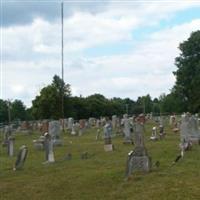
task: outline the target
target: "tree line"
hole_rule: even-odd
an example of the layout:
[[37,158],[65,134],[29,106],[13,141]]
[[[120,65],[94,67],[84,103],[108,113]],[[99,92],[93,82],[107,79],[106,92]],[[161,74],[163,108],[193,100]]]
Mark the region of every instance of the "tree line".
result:
[[120,116],[125,113],[132,114],[146,113],[161,114],[165,113],[169,114],[174,112],[176,113],[180,113],[188,111],[195,113],[200,112],[200,44],[200,31],[196,31],[191,33],[190,37],[187,40],[180,43],[179,48],[181,52],[179,56],[175,59],[175,63],[177,70],[173,73],[176,78],[175,84],[168,94],[161,94],[159,98],[152,99],[149,94],[139,97],[135,101],[128,98],[117,98],[117,97],[109,99],[100,94],[94,94],[87,97],[78,96],[71,96],[71,89],[69,84],[65,84],[59,76],[54,75],[52,83],[41,89],[40,93],[32,102],[32,107],[27,109],[21,100],[15,100],[9,103],[8,101],[0,99],[0,122],[8,122],[9,118],[8,105],[10,108],[10,112],[11,120],[15,120],[56,119],[62,118],[62,111],[61,100],[63,91],[64,97],[64,118],[71,117],[78,119],[83,119],[91,117],[110,116],[115,114]]

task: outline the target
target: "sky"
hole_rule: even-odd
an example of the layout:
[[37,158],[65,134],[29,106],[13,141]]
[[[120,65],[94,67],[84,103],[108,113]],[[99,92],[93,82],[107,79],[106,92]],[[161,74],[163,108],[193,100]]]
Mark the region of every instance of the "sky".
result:
[[[106,98],[118,97],[125,98],[127,97],[136,100],[138,96],[150,94],[152,98],[158,97],[163,93],[169,93],[175,82],[175,78],[172,73],[177,69],[174,63],[175,58],[180,54],[178,47],[180,43],[188,39],[191,33],[200,29],[200,1],[190,0],[186,1],[182,0],[144,1],[140,0],[134,1],[127,0],[115,1],[82,0],[66,1],[64,3],[64,81],[71,85],[72,96],[87,96],[96,93],[103,94]],[[61,1],[51,0],[0,0],[1,4],[0,21],[1,21],[0,34],[1,59],[0,74],[0,98],[13,100],[18,99],[22,100],[28,108],[30,107],[35,96],[39,94],[41,89],[52,82],[52,78],[56,74],[61,77]]]

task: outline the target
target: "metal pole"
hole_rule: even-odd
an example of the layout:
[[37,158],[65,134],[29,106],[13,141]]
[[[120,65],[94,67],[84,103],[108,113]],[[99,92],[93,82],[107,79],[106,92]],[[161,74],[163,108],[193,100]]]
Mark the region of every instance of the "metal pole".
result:
[[64,63],[64,49],[63,34],[63,2],[61,2],[61,48],[62,46],[61,51],[61,56],[62,62],[61,60],[62,70],[62,89],[61,94],[62,92],[61,97],[61,104],[62,120],[62,127],[64,132],[64,120],[63,122],[64,118],[64,65],[63,67]]
[[8,123],[9,127],[11,123],[11,118],[10,105],[10,100],[8,100]]
[[145,97],[143,100],[143,112],[145,115]]

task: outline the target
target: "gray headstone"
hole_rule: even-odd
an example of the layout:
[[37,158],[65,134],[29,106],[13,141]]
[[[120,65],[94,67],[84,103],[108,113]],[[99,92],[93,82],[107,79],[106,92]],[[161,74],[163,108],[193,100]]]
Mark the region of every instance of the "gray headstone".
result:
[[135,146],[134,150],[129,153],[128,156],[127,163],[126,176],[130,176],[133,172],[138,171],[149,172],[151,168],[151,159],[148,155],[147,151],[144,145],[144,125],[138,122],[135,125],[135,129],[134,136]]
[[28,152],[28,148],[24,145],[20,147],[18,155],[17,154],[17,159],[14,166],[13,170],[15,171],[16,170],[22,169],[26,160]]
[[49,132],[50,136],[51,134],[51,139],[53,143],[54,146],[58,146],[62,145],[62,140],[60,138],[61,129],[60,128],[60,122],[58,121],[53,121],[49,122],[49,128],[48,126]]
[[128,116],[126,113],[123,117],[122,122],[122,124],[124,128],[123,127],[124,138],[124,142],[125,144],[129,144],[133,143],[131,135],[131,124],[129,118],[128,120]]
[[104,136],[104,143],[105,141],[104,150],[107,151],[111,151],[113,150],[112,139],[112,125],[108,120],[104,126],[103,130]]
[[10,157],[14,156],[14,142],[15,138],[11,136],[9,136],[8,139],[8,145],[7,146],[8,150],[8,154]]
[[45,133],[44,147],[45,149],[45,158],[46,162],[44,163],[51,163],[55,162],[53,148],[53,142],[50,134],[49,133]]

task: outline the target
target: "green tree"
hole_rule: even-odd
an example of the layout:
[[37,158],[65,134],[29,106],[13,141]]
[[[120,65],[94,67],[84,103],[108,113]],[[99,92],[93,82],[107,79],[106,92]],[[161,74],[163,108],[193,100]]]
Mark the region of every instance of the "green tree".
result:
[[190,36],[189,39],[180,44],[179,48],[181,52],[180,56],[176,58],[175,63],[178,69],[177,70],[174,74],[176,77],[176,82],[174,87],[173,90],[177,96],[179,96],[182,102],[180,102],[184,105],[185,109],[185,110],[189,110],[191,112],[198,112],[200,109],[200,100],[199,102],[200,96],[200,43],[200,31],[195,31],[197,32],[193,32]]
[[54,119],[58,119],[62,117],[61,96],[62,98],[62,89],[63,87],[64,100],[70,96],[71,95],[70,86],[69,84],[65,84],[59,77],[60,76],[55,75],[53,78],[53,83],[45,87],[40,91],[40,95],[36,96],[35,100],[32,101],[32,112],[33,116],[37,119],[46,119],[50,118]]
[[7,122],[8,122],[8,108],[7,101],[0,99],[0,123]]
[[20,100],[14,100],[11,104],[11,119],[14,120],[20,119],[21,120],[25,120],[27,117],[26,108],[22,101]]

